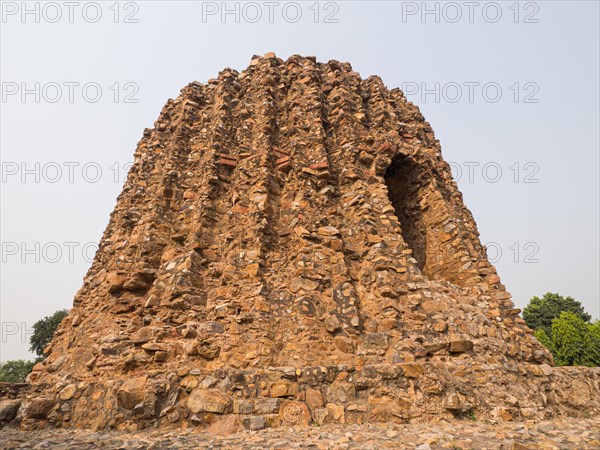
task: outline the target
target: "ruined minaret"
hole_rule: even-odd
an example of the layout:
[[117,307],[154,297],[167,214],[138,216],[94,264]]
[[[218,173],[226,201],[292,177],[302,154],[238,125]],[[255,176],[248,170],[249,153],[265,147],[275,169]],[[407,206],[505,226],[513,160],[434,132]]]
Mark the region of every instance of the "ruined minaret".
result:
[[[476,412],[478,417],[541,416],[578,406],[561,399],[561,392],[573,383],[562,371],[552,368],[551,354],[533,338],[486,255],[473,218],[462,199],[430,126],[399,89],[388,90],[378,76],[364,79],[346,63],[294,56],[285,61],[270,54],[255,58],[244,72],[228,69],[206,83],[193,82],[181,90],[179,98],[167,102],[153,128],[145,130],[135,152],[135,159],[91,267],[69,313],[46,351],[47,357],[29,377],[30,391],[20,414],[25,427],[53,426],[132,429],[154,426],[168,428],[209,427],[224,423],[247,430],[309,423],[436,420]],[[598,406],[598,371],[581,369],[576,377]]]

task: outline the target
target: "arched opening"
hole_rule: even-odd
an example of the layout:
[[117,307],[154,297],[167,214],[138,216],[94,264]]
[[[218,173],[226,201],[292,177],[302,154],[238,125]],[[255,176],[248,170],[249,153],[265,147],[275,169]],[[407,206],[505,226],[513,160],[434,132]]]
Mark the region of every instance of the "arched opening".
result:
[[428,240],[427,225],[424,215],[427,208],[426,187],[429,183],[429,178],[415,161],[404,155],[398,155],[392,161],[385,174],[385,180],[388,190],[389,198],[401,225],[403,239],[411,249],[420,271],[424,272],[428,262]]
[[462,211],[453,206],[449,193],[444,187],[444,183],[438,183],[437,174],[432,167],[405,155],[396,155],[385,172],[385,181],[388,188],[389,199],[400,222],[403,239],[410,248],[423,275],[432,280],[445,280],[458,285],[464,286],[480,280],[478,273],[475,239],[464,227],[461,218]]

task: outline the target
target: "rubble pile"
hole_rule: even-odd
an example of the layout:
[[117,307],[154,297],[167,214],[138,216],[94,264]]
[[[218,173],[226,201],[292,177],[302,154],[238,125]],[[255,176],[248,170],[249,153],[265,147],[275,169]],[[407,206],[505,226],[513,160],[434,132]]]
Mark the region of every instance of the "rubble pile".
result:
[[16,419],[23,428],[66,427],[131,430],[153,427],[176,429],[195,427],[216,432],[309,424],[431,421],[472,415],[497,420],[541,419],[562,414],[597,414],[600,406],[600,370],[587,368],[554,368],[551,355],[531,334],[487,257],[471,213],[466,208],[430,126],[399,89],[388,90],[377,75],[364,79],[346,63],[294,56],[285,61],[271,54],[254,58],[246,71],[226,69],[205,84],[194,82],[183,88],[178,98],[167,102],[153,128],[146,130],[135,152],[135,161],[74,306],[46,350],[47,358],[35,367]]

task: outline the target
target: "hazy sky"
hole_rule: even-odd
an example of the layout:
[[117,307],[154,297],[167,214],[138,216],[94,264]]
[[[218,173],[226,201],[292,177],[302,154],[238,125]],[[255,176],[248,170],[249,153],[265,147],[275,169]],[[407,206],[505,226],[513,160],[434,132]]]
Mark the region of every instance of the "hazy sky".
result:
[[478,225],[481,238],[518,307],[524,307],[530,297],[550,291],[576,297],[595,318],[599,316],[599,2],[473,2],[432,2],[356,1],[320,2],[229,2],[224,17],[222,2],[121,2],[80,2],[72,7],[63,3],[28,2],[26,15],[20,2],[2,2],[1,43],[1,231],[2,251],[0,320],[2,325],[0,360],[31,357],[27,350],[32,324],[41,317],[71,306],[120,191],[129,162],[145,127],[151,127],[164,103],[191,80],[206,81],[226,67],[244,70],[253,55],[273,51],[283,59],[295,53],[350,62],[363,77],[378,74],[389,88],[402,87],[432,125]]

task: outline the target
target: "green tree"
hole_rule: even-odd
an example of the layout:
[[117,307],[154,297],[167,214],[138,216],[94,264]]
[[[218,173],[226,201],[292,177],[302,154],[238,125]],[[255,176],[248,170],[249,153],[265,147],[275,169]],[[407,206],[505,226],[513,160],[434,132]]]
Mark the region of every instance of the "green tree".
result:
[[584,343],[584,346],[586,350],[583,357],[582,365],[595,367],[600,366],[600,320],[597,320],[591,324],[588,324],[588,332],[586,335],[586,339]]
[[523,309],[523,317],[528,326],[536,331],[543,329],[548,336],[550,336],[552,324],[553,320],[560,316],[563,311],[571,312],[577,316],[585,322],[591,321],[591,316],[585,312],[583,307],[580,302],[570,297],[564,297],[556,293],[545,293],[542,298],[535,296],[531,298],[529,304]]
[[13,383],[24,382],[26,377],[31,371],[33,367],[37,361],[11,360],[0,364],[0,382],[11,382]]
[[577,365],[582,365],[585,359],[584,356],[586,352],[585,343],[589,332],[588,328],[588,324],[577,315],[569,311],[563,311],[558,318],[553,320],[551,328],[551,335],[554,358],[557,365],[562,366],[566,365],[570,366]]
[[39,356],[43,356],[43,350],[53,338],[54,334],[60,323],[67,314],[69,312],[65,309],[57,311],[51,315],[37,321],[33,326],[34,331],[30,339],[30,350],[37,354]]
[[553,344],[551,336],[549,336],[543,328],[536,331],[535,331],[534,335],[540,343],[553,353],[554,353]]
[[596,321],[591,324],[586,322],[577,315],[568,311],[563,311],[559,317],[553,320],[551,330],[551,336],[546,336],[544,329],[534,333],[541,343],[551,350],[554,356],[555,363],[560,366],[600,366],[600,321]]

